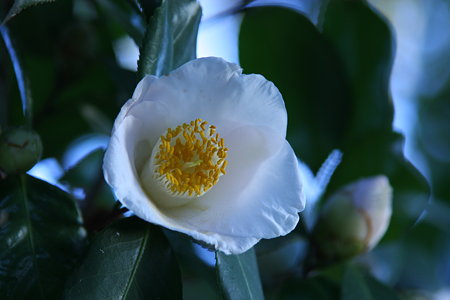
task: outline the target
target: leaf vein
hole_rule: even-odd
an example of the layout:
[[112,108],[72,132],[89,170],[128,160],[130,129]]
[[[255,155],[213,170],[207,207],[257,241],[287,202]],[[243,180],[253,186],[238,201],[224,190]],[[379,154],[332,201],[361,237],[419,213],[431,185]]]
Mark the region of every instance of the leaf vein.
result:
[[145,251],[145,247],[147,243],[149,236],[149,228],[147,225],[146,231],[144,237],[141,242],[139,252],[131,274],[124,291],[123,295],[120,299],[126,299],[127,296],[132,284],[141,260]]
[[32,254],[33,268],[35,268],[37,273],[37,277],[40,295],[41,295],[41,299],[45,299],[44,294],[43,288],[41,280],[41,276],[39,275],[40,271],[39,272],[38,262],[36,258],[36,247],[34,241],[34,237],[33,230],[31,222],[31,218],[28,204],[28,200],[27,193],[25,185],[25,177],[22,175],[20,178],[20,184],[26,217],[25,219],[26,219],[28,230],[28,237]]

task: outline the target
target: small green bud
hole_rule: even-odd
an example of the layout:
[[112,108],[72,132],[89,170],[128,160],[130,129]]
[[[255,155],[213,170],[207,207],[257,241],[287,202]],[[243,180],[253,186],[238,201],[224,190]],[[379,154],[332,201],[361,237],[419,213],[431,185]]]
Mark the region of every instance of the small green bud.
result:
[[20,127],[18,128],[12,128],[4,131],[0,137],[0,173],[1,177],[11,174],[16,174],[25,172],[32,168],[40,159],[42,152],[42,143],[38,134],[33,130]]
[[344,187],[331,196],[324,207],[313,231],[313,239],[317,253],[316,254],[318,260],[322,260],[324,264],[335,262],[352,257],[372,249],[379,241],[387,230],[389,224],[392,211],[392,189],[386,176],[381,175],[360,180],[352,183]]

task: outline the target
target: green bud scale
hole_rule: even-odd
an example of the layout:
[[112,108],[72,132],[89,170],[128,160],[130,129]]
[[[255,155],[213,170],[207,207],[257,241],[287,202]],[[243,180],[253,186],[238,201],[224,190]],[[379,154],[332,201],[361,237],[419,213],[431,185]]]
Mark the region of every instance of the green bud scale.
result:
[[38,134],[33,130],[21,127],[4,130],[0,137],[0,173],[1,177],[5,177],[6,175],[24,173],[33,167],[39,160],[42,154],[42,143]]

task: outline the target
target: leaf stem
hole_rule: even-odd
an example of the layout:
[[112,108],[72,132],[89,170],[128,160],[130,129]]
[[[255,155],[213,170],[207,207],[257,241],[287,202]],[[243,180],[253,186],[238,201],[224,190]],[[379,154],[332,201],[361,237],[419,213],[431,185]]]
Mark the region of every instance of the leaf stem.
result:
[[1,35],[9,55],[16,77],[18,87],[20,96],[22,103],[22,109],[27,125],[31,127],[32,122],[31,107],[31,98],[28,91],[26,79],[24,75],[22,67],[20,63],[16,52],[13,45],[10,35],[9,30],[5,24],[0,25],[0,35]]

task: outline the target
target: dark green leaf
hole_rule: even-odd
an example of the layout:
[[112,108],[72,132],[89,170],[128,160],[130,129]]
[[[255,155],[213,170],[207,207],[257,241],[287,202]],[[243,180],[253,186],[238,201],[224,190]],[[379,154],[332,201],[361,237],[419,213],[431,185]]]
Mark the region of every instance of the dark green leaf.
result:
[[362,300],[360,299],[369,300],[375,300],[372,295],[368,287],[362,274],[357,270],[352,267],[348,267],[345,273],[343,278],[341,294],[342,300]]
[[[217,282],[215,268],[212,267],[200,258],[203,255],[199,255],[195,247],[201,247],[195,244],[190,236],[177,232],[166,229],[163,232],[168,239],[173,250],[182,269],[183,285],[183,299],[197,299],[201,293],[202,298],[210,300],[222,299],[220,291],[217,287]],[[208,253],[211,255],[216,255],[213,253]]]
[[74,201],[60,190],[42,181],[24,175],[20,178],[12,178],[0,182],[0,299],[58,299],[62,292],[62,287],[68,274],[72,269],[78,257],[83,251],[85,244],[86,233],[81,224],[81,217]]
[[349,266],[345,272],[343,277],[341,293],[342,300],[374,300],[378,299],[389,300],[400,300],[399,296],[395,292],[395,291],[381,283],[369,275],[367,275],[357,269],[353,267]]
[[15,0],[13,5],[12,7],[3,21],[3,23],[5,23],[18,14],[23,10],[31,6],[32,6],[43,3],[56,1],[54,0]]
[[339,294],[339,286],[332,281],[324,277],[320,276],[316,276],[314,277],[305,279],[297,280],[291,280],[287,282],[283,283],[282,293],[280,298],[284,300],[332,300],[336,299],[336,295]]
[[304,161],[314,170],[318,169],[331,150],[339,146],[339,142],[343,138],[346,129],[349,125],[349,117],[351,113],[351,106],[345,74],[336,52],[322,36],[315,26],[304,16],[294,11],[282,8],[272,7],[267,7],[251,10],[246,14],[241,27],[240,38],[240,61],[246,73],[260,73],[276,85],[282,94],[286,104],[288,115],[288,139],[299,157]]
[[198,3],[192,0],[183,0],[177,1],[163,0],[161,6],[156,9],[149,22],[142,46],[140,50],[140,56],[138,64],[138,71],[140,79],[147,74],[159,76],[164,75],[188,61],[196,58],[196,44],[198,28],[201,16],[201,9]]
[[362,2],[331,1],[326,11],[324,26],[324,36],[329,39],[338,53],[345,70],[345,75],[348,80],[352,103],[351,126],[348,130],[351,138],[357,138],[378,130],[390,131],[392,129],[393,109],[389,96],[389,82],[393,59],[393,47],[392,36],[388,26],[381,17]]
[[136,11],[125,2],[123,1],[101,0],[97,0],[100,6],[105,12],[107,16],[113,19],[122,26],[126,33],[130,35],[133,39],[137,45],[140,45],[144,36],[145,28],[145,23],[141,16],[136,13]]
[[402,137],[392,131],[393,109],[389,93],[389,80],[392,63],[392,37],[387,25],[364,1],[330,1],[324,19],[324,29],[322,34],[303,16],[293,11],[274,7],[249,10],[244,19],[240,35],[240,61],[246,73],[261,73],[279,88],[286,103],[288,114],[288,139],[299,157],[316,172],[331,150],[337,148],[343,151],[343,160],[333,177],[327,191],[328,195],[345,184],[363,177],[384,174],[388,176],[394,190],[394,205],[393,222],[389,232],[401,233],[413,224],[423,209],[428,197],[428,189],[426,183],[419,173],[403,158]]
[[216,267],[220,285],[225,299],[233,300],[236,299],[264,299],[262,287],[260,280],[258,268],[254,249],[253,248],[242,254],[238,255],[226,255],[220,252],[216,252]]
[[153,15],[155,9],[161,5],[162,0],[136,0],[139,2],[140,6],[141,7],[145,17],[148,19],[149,17]]
[[172,251],[166,239],[160,229],[139,219],[133,217],[120,220],[108,227],[96,236],[90,247],[87,256],[79,268],[68,281],[65,292],[65,299],[181,299],[182,295],[180,273]]
[[87,188],[94,182],[101,171],[102,162],[105,150],[101,149],[94,150],[83,158],[75,165],[66,171],[64,175],[60,180],[63,182],[68,182],[71,186]]
[[[48,106],[41,111],[36,116],[36,129],[41,135],[44,146],[44,156],[55,156],[60,157],[64,151],[75,139],[87,134],[94,132],[98,132],[105,133],[112,123],[112,116],[118,112],[115,106],[110,104],[112,95],[114,95],[114,86],[107,76],[106,70],[94,67],[84,70],[86,73],[84,77],[65,87],[55,99],[47,102]],[[123,96],[122,101],[126,100],[128,96]],[[62,124],[62,126],[55,126],[55,124]]]
[[321,0],[316,2],[315,6],[313,6],[314,10],[313,10],[317,16],[317,20],[315,23],[318,28],[321,29],[323,25],[324,17],[326,10],[330,1],[331,0]]
[[99,109],[92,105],[88,104],[85,104],[80,107],[80,112],[82,116],[85,120],[91,127],[92,131],[108,135],[110,134],[113,126],[112,121]]
[[[119,26],[99,12],[94,19],[80,20],[78,15],[74,15],[74,1],[57,1],[50,5],[42,5],[23,11],[20,18],[14,18],[10,24],[10,31],[18,50],[27,50],[22,61],[33,95],[33,127],[40,135],[45,146],[43,156],[60,158],[67,146],[77,137],[93,132],[83,116],[83,107],[87,104],[102,112],[112,123],[120,107],[130,96],[136,86],[136,73],[123,70],[117,65],[112,40],[124,34],[123,30],[116,30]],[[8,68],[5,76],[7,80],[0,79],[0,85],[6,83],[6,99],[15,105],[7,107],[8,124],[23,124],[20,113],[20,100],[15,84],[12,68]],[[2,67],[9,59],[0,59]],[[124,2],[124,0],[116,0],[114,2]],[[39,36],[39,42],[35,41]]]

